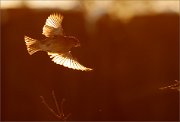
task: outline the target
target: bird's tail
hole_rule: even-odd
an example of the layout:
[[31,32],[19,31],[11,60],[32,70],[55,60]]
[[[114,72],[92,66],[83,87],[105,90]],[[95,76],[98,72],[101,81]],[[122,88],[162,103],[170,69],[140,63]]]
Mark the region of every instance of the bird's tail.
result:
[[29,54],[31,55],[35,53],[36,52],[42,50],[40,48],[39,41],[35,39],[29,38],[31,37],[24,36],[24,38],[27,48]]

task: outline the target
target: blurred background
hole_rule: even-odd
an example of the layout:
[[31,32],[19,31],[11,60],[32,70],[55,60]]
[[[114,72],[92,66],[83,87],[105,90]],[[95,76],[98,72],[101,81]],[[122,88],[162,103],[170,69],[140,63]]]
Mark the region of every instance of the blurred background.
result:
[[[112,120],[125,121],[175,121],[179,120],[179,92],[176,90],[160,90],[159,88],[170,84],[175,80],[179,80],[179,0],[168,1],[166,0],[132,1],[118,0],[91,0],[87,1],[79,0],[58,1],[8,0],[1,0],[1,89],[1,100],[2,110],[1,119],[8,121],[12,120],[17,121],[48,120],[57,120],[46,108],[41,101],[40,96],[44,96],[48,104],[53,108],[55,108],[51,93],[54,90],[59,103],[65,97],[64,110],[65,114],[72,113],[68,120],[75,121],[81,120],[98,121]],[[41,39],[45,38],[42,34],[42,28],[47,18],[52,13],[60,13],[64,15],[64,19],[62,25],[66,34],[77,37],[83,45],[79,48],[72,49],[73,56],[75,56],[81,64],[94,69],[92,72],[85,72],[72,70],[53,63],[45,52],[38,52],[31,56],[27,52],[24,40],[24,35],[37,39]]]

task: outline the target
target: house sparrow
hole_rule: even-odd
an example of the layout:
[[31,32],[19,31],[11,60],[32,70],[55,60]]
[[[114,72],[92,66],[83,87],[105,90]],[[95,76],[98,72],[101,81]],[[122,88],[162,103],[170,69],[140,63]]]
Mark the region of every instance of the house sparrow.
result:
[[56,64],[62,65],[65,67],[71,68],[75,70],[89,71],[93,69],[89,68],[88,68],[82,65],[76,60],[72,57],[70,50],[74,47],[79,47],[80,45],[80,43],[78,39],[72,36],[65,36],[63,33],[63,29],[61,24],[63,19],[63,16],[60,14],[51,14],[46,20],[45,25],[44,25],[42,34],[46,36],[48,38],[41,40],[33,39],[29,37],[25,36],[24,37],[27,48],[28,53],[31,55],[38,51],[45,51]]

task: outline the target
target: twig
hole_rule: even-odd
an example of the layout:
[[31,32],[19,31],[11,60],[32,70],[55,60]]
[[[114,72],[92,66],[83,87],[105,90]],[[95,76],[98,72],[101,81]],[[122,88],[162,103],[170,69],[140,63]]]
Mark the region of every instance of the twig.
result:
[[55,96],[54,90],[53,89],[52,94],[53,98],[55,103],[58,114],[61,115],[61,114],[58,103],[57,104],[57,100]]
[[61,111],[61,115],[64,116],[65,116],[63,110],[63,105],[65,101],[64,97],[61,102],[61,106],[60,107]]
[[42,102],[45,106],[55,117],[59,118],[59,117],[54,110],[50,107],[49,106],[46,102],[43,96],[40,96],[40,97],[42,100]]
[[162,90],[167,89],[172,89],[175,90],[173,89],[180,91],[180,85],[179,87],[180,83],[179,84],[180,81],[177,80],[176,79],[174,84],[163,87],[159,88]]
[[66,117],[63,111],[63,105],[65,101],[64,97],[62,101],[61,100],[61,105],[59,110],[59,105],[56,98],[54,91],[52,91],[52,95],[56,106],[57,112],[57,113],[47,104],[43,96],[40,96],[40,97],[42,100],[42,102],[45,106],[57,119],[61,120],[66,121],[71,114],[70,112]]

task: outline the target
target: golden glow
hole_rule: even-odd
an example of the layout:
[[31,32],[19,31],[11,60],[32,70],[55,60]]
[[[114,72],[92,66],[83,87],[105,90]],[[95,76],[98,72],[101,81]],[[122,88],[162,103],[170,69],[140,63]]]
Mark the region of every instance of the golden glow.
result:
[[6,8],[4,9],[9,8],[16,8],[21,7],[21,5],[22,1],[16,0],[1,0],[1,8]]
[[28,7],[31,8],[45,8],[52,9],[56,8],[68,10],[71,9],[76,6],[77,2],[76,0],[70,1],[49,1],[39,0],[37,1],[28,1],[26,2]]
[[145,1],[141,0],[136,1],[128,0],[130,1],[120,0],[111,0],[97,1],[93,0],[87,1],[71,0],[65,1],[51,1],[45,0],[47,1],[41,0],[36,1],[32,0],[25,1],[23,0],[13,0],[9,1],[5,0],[1,0],[1,8],[18,8],[24,6],[34,9],[35,8],[42,9],[40,8],[57,9],[62,9],[67,10],[78,9],[86,12],[87,17],[90,17],[91,19],[95,19],[105,13],[107,13],[112,17],[118,18],[124,20],[128,20],[135,16],[139,15],[159,13],[170,12],[178,13],[179,15],[179,2],[178,0],[170,1],[155,1],[149,0]]
[[70,0],[66,1],[53,1],[37,0],[38,1],[30,0],[26,1],[24,0],[2,0],[1,3],[1,8],[19,8],[23,6],[24,5],[28,7],[29,8],[33,8],[31,9],[38,8],[38,9],[45,8],[52,9],[57,8],[67,10],[75,8],[76,6],[79,2],[76,0],[68,1]]
[[134,16],[141,15],[153,14],[164,13],[172,12],[180,14],[179,13],[179,1],[116,1],[118,2],[114,2],[110,9],[108,11],[109,14],[113,17],[119,18],[123,20],[128,20],[134,17]]

